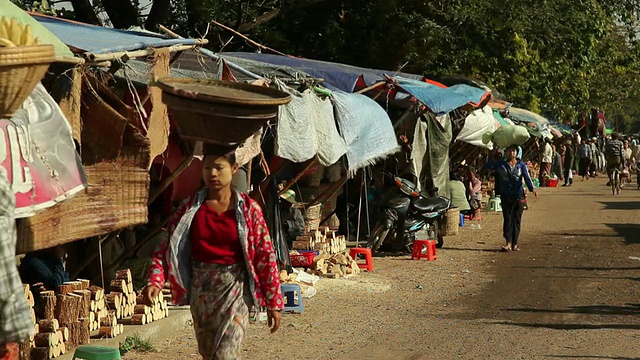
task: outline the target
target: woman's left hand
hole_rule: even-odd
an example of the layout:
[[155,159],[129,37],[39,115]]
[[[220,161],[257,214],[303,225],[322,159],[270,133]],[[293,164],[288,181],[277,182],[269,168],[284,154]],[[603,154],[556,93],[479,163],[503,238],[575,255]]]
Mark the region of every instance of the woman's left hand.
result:
[[277,310],[269,310],[267,311],[268,321],[268,325],[271,329],[271,333],[273,333],[278,330],[279,327],[281,322],[281,311]]

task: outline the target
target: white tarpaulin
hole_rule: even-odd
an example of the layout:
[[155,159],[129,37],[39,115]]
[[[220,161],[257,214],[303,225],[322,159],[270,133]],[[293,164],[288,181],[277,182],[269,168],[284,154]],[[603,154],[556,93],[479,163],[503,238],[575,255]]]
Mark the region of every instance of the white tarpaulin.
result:
[[321,165],[329,166],[337,162],[348,150],[345,142],[338,132],[334,115],[333,105],[329,99],[321,99],[311,90],[307,90],[302,93],[295,91],[278,80],[277,84],[279,89],[290,94],[292,98],[291,102],[280,107],[279,112],[275,150],[277,156],[299,163],[309,160],[317,154]]
[[457,137],[456,140],[468,143],[476,146],[485,147],[492,149],[493,145],[492,143],[484,144],[482,140],[483,136],[486,132],[493,132],[501,126],[500,122],[494,117],[491,107],[485,106],[484,108],[473,111],[467,117],[464,125]]

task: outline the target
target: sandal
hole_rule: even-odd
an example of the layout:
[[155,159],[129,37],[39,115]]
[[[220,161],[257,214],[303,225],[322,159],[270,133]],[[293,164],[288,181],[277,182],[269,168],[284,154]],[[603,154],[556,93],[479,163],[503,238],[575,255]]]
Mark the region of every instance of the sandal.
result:
[[521,250],[518,245],[514,245],[516,246],[513,246],[512,250],[515,251],[519,251]]
[[511,249],[510,245],[504,245],[501,247],[502,251],[507,252],[511,251]]

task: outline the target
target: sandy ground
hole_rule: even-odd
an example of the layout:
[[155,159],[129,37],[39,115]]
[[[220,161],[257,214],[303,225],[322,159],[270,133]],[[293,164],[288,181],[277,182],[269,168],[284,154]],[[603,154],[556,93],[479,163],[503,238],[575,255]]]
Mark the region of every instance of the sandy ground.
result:
[[[539,199],[530,199],[530,209],[525,212],[520,252],[502,253],[497,251],[501,242],[501,213],[483,213],[482,229],[463,228],[458,236],[446,238],[445,248],[438,251],[438,261],[411,261],[408,256],[374,258],[375,271],[347,280],[323,279],[317,284],[317,296],[305,300],[305,314],[284,316],[281,330],[271,336],[265,326],[250,325],[244,352],[244,359],[572,359],[636,359],[640,354],[640,306],[638,299],[640,275],[640,191],[628,188],[614,198],[601,178],[578,182],[569,188],[541,189]],[[160,352],[150,354],[127,354],[124,359],[199,359],[192,328],[176,329],[176,337],[154,344]]]

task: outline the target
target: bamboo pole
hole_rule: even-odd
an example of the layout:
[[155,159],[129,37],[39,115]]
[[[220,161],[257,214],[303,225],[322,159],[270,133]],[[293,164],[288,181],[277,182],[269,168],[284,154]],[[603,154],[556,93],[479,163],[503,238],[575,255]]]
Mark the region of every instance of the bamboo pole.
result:
[[159,187],[155,189],[153,193],[149,197],[148,204],[150,204],[157,199],[166,188],[180,175],[185,171],[194,159],[194,154],[192,151],[180,164],[173,173],[168,176],[160,185]]
[[[117,52],[105,54],[95,54],[88,52],[81,54],[85,59],[94,62],[118,60],[124,57],[132,58],[149,56],[153,54],[155,50],[154,48],[150,48],[141,50]],[[177,45],[169,47],[170,52],[183,51],[196,48],[198,46],[206,44],[209,41],[203,40],[197,40],[196,39],[197,43],[192,45]]]
[[211,23],[220,27],[238,36],[253,45],[263,50],[267,50],[279,55],[285,56],[289,56],[286,54],[271,48],[258,43],[252,40],[246,36],[227,26],[216,21],[212,20]]
[[382,85],[386,84],[386,81],[380,81],[375,83],[370,86],[364,88],[354,93],[361,94],[362,94],[379,87]]
[[290,181],[287,184],[280,192],[279,190],[278,196],[282,195],[284,193],[288,190],[295,184],[299,181],[300,177],[301,179],[305,173],[314,166],[318,163],[318,158],[314,157],[305,168],[301,171]]

